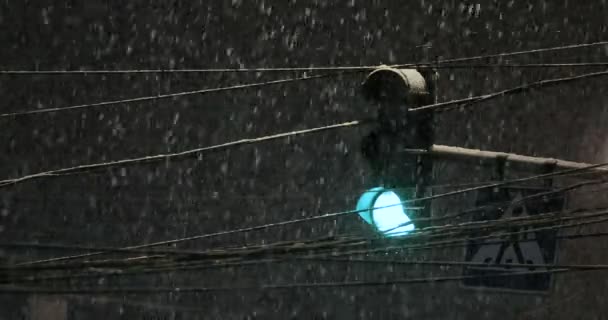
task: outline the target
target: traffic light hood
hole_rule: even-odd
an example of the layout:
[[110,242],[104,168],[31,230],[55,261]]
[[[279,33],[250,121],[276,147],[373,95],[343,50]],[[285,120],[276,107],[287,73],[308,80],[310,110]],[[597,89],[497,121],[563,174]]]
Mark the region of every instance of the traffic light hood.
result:
[[362,85],[362,92],[364,97],[368,100],[381,103],[403,103],[407,105],[419,104],[428,99],[430,95],[425,77],[416,69],[399,69],[386,66],[382,66],[368,74]]

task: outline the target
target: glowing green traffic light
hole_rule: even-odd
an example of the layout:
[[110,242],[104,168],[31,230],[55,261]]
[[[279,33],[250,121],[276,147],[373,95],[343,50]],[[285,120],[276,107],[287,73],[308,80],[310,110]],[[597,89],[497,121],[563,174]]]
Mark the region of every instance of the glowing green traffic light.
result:
[[401,203],[407,199],[402,199],[396,192],[380,187],[367,190],[360,198],[357,204],[357,209],[361,218],[373,226],[379,232],[388,237],[402,236],[415,230],[415,226],[412,222],[408,214],[407,206]]

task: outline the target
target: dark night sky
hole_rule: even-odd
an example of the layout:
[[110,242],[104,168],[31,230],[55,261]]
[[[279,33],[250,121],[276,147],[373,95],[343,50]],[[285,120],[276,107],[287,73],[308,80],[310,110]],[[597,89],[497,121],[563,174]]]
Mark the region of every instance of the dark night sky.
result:
[[[245,68],[254,67],[352,66],[418,62],[607,40],[607,2],[581,3],[570,1],[489,1],[479,4],[451,1],[239,1],[13,1],[0,3],[0,70]],[[0,241],[120,246],[152,242],[354,209],[359,192],[372,187],[369,167],[358,150],[367,128],[348,128],[305,137],[266,142],[183,160],[100,170],[89,174],[40,179],[0,189]],[[358,88],[366,74],[360,73],[242,90],[0,119],[0,180],[63,167],[180,151],[235,140],[367,118],[374,110],[361,96]],[[136,303],[164,304],[165,319],[232,318],[376,319],[401,318],[442,319],[603,318],[606,282],[601,273],[556,276],[553,289],[544,295],[463,290],[458,283],[422,285],[132,296],[107,298],[65,297],[69,319],[152,319],[153,311]],[[608,161],[608,107],[606,78],[597,78],[492,100],[475,109],[446,112],[435,117],[437,143],[594,163]],[[202,74],[0,75],[0,114],[218,87],[303,76],[303,72],[222,73]],[[298,262],[110,280],[109,285],[178,286],[182,284],[208,286],[361,280],[462,274],[458,267],[398,266]],[[604,70],[596,67],[578,68],[472,68],[440,70],[437,88],[439,102],[488,93],[534,81]],[[178,248],[203,250],[221,246],[239,246],[341,234],[371,235],[371,230],[353,215],[334,219],[184,243]],[[498,63],[607,62],[608,45],[479,61]],[[605,263],[597,252],[607,246],[601,241],[586,240],[560,245],[560,263]],[[437,183],[461,183],[489,179],[482,169],[443,163],[435,167]],[[0,319],[21,319],[35,313],[31,296],[0,295]],[[7,263],[65,254],[56,251],[0,250],[0,260]],[[436,215],[470,205],[474,199],[462,197],[438,203]],[[462,249],[415,254],[412,258],[463,259]],[[572,196],[571,206],[602,200]]]

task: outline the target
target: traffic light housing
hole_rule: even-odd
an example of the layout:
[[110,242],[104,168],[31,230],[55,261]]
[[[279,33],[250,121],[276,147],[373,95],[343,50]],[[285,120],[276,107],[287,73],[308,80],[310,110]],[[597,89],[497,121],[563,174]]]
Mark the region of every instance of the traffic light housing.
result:
[[376,125],[361,143],[361,150],[372,171],[373,187],[362,195],[357,204],[360,217],[375,228],[375,230],[388,237],[400,236],[427,225],[423,218],[430,218],[430,206],[426,203],[402,203],[407,201],[427,195],[427,189],[432,173],[432,161],[429,157],[422,155],[413,156],[405,150],[418,149],[428,149],[434,142],[432,112],[409,113],[408,109],[434,103],[434,72],[411,69],[400,69],[383,66],[371,72],[362,85],[362,92],[365,99],[376,107]]

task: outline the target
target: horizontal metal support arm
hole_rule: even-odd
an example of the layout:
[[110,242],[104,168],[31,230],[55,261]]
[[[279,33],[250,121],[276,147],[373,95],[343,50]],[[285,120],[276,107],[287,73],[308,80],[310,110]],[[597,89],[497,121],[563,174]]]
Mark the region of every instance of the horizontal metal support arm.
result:
[[[569,161],[559,159],[528,156],[511,153],[499,152],[450,146],[442,145],[432,145],[428,150],[420,149],[406,149],[405,152],[412,154],[429,154],[433,156],[455,158],[459,158],[484,161],[482,160],[495,161],[498,159],[502,159],[507,162],[511,163],[515,163],[533,166],[551,166],[557,169],[582,169],[594,164]],[[589,172],[600,173],[608,173],[608,166],[602,167],[591,168]]]

